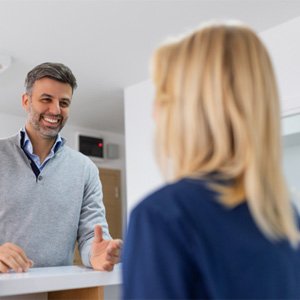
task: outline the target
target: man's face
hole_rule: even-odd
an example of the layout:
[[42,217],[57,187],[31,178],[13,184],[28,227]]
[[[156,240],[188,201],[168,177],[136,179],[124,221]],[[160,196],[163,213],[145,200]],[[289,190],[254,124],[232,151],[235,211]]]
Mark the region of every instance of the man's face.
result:
[[30,95],[24,93],[22,100],[22,104],[28,115],[26,126],[28,133],[32,135],[48,139],[54,139],[65,124],[68,118],[69,112],[69,107],[71,103],[72,95],[72,88],[69,84],[60,82],[49,78],[43,78],[36,81],[33,86]]

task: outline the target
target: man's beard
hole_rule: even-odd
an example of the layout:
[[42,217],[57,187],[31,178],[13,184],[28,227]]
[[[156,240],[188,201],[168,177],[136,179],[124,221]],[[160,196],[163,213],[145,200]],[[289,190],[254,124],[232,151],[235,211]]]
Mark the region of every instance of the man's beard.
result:
[[[48,139],[54,139],[64,126],[67,120],[67,119],[62,116],[63,115],[42,114],[37,113],[30,107],[28,119],[33,128],[38,132],[45,138]],[[43,118],[48,116],[49,117],[54,117],[59,119],[59,124],[55,127],[46,126],[41,122],[43,122]]]

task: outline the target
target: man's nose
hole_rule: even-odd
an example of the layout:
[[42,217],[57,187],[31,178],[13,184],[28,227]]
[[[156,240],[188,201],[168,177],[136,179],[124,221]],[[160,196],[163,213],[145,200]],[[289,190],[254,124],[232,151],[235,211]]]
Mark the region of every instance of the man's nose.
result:
[[61,110],[59,101],[54,101],[56,100],[52,101],[49,107],[49,112],[52,114],[56,115],[61,113]]

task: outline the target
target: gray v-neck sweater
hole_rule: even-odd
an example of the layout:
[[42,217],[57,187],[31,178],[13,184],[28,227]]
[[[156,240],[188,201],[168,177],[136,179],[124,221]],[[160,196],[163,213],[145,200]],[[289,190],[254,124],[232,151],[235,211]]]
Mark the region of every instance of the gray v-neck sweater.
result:
[[83,262],[86,266],[90,266],[89,257],[90,247],[93,237],[93,230],[96,223],[102,226],[104,239],[111,239],[105,217],[105,210],[102,199],[102,189],[97,168],[90,159],[65,145],[62,145],[55,155],[46,165],[37,178],[30,167],[30,162],[20,146],[20,138],[19,134],[6,139],[0,139],[0,245],[6,242],[10,242],[18,245],[25,251],[28,257],[34,261],[35,267],[72,265],[75,241],[78,240],[79,248]]

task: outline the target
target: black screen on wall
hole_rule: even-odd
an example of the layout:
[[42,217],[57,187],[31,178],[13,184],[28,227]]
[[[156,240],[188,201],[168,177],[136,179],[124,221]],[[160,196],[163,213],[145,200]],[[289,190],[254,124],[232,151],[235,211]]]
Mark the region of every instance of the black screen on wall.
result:
[[103,150],[104,146],[103,139],[101,138],[97,138],[79,135],[79,151],[84,154],[88,156],[103,158]]

